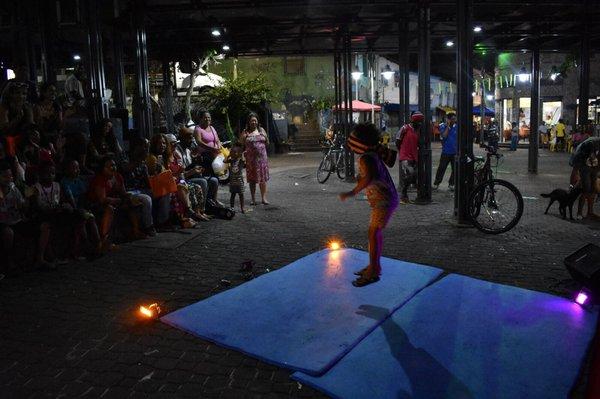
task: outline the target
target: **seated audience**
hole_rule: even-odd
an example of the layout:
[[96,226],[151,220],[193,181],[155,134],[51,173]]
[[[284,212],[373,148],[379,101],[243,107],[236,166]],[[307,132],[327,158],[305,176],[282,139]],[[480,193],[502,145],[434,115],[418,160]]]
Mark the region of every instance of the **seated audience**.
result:
[[37,240],[37,247],[35,253],[35,262],[38,267],[42,268],[53,269],[55,265],[46,260],[46,250],[48,245],[50,234],[50,224],[43,222],[41,223],[26,219],[24,211],[26,207],[26,200],[13,182],[12,168],[9,162],[0,162],[0,236],[2,240],[2,253],[6,256],[2,258],[7,260],[6,270],[10,273],[15,272],[15,235],[25,238],[35,237]]
[[128,215],[132,230],[131,234],[133,238],[139,238],[144,236],[140,229],[138,217],[134,209],[140,205],[135,199],[129,196],[125,189],[123,177],[117,171],[117,167],[114,159],[110,156],[106,156],[101,162],[102,167],[97,173],[91,182],[88,194],[89,207],[100,221],[100,234],[103,251],[114,249],[117,247],[110,240],[110,233],[112,228],[114,216],[117,212],[122,211]]

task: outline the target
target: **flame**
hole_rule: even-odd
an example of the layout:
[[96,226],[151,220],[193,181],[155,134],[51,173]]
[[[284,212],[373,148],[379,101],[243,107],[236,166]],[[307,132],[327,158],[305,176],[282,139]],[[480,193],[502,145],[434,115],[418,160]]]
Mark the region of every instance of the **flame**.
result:
[[330,242],[329,246],[331,250],[339,250],[341,248],[341,244],[337,241],[334,241]]
[[158,304],[154,303],[150,305],[146,307],[147,306],[140,306],[139,309],[140,314],[148,318],[152,318],[156,316],[159,312]]

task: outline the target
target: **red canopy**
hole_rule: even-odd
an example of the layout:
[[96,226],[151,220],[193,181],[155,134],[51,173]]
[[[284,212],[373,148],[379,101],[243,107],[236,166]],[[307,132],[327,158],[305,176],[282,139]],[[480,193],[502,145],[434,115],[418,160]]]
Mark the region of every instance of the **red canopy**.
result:
[[[381,111],[381,107],[380,106],[364,102],[357,100],[353,100],[352,103],[351,108],[352,106],[352,111],[357,112],[370,112],[372,109],[377,112],[377,111]],[[342,109],[346,109],[345,104],[341,104],[343,105],[339,108]],[[333,110],[337,110],[337,106],[333,106]]]

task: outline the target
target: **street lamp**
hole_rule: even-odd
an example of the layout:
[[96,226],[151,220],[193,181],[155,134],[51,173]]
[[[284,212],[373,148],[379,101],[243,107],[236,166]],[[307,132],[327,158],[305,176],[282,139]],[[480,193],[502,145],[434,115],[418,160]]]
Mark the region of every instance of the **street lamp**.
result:
[[478,33],[482,31],[482,27],[480,26],[475,26],[473,29],[474,32]]
[[528,81],[529,79],[529,73],[528,75],[526,68],[525,70],[525,66],[522,66],[518,75],[518,77],[519,81],[523,83]]
[[445,45],[448,47],[452,47],[454,46],[454,42],[451,40],[447,40],[449,41],[446,41]]
[[388,81],[394,76],[394,71],[392,71],[389,65],[390,64],[387,64],[383,71],[382,73],[381,71],[381,75]]
[[556,66],[552,66],[550,75],[550,79],[553,81],[555,81],[560,74],[557,69]]
[[221,35],[221,33],[219,29],[216,28],[212,30],[211,34],[216,37],[222,36]]
[[223,52],[224,51],[228,51],[230,50],[230,46],[226,44],[225,43],[222,47]]
[[351,75],[354,80],[355,80],[356,90],[356,100],[360,99],[359,98],[359,91],[358,82],[361,78],[363,74],[363,73],[356,68],[351,72]]

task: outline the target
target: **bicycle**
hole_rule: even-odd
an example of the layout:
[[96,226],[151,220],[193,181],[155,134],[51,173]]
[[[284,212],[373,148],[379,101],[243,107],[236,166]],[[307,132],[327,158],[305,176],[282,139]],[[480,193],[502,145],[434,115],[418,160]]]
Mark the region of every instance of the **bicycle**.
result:
[[519,221],[523,212],[523,197],[519,190],[510,182],[494,178],[492,168],[492,158],[496,157],[496,169],[502,156],[496,152],[496,148],[485,145],[486,157],[476,157],[475,184],[474,188],[471,192],[468,201],[468,210],[470,219],[476,228],[484,233],[491,234],[498,234],[506,232],[513,228]]
[[333,172],[336,172],[339,179],[344,180],[346,176],[345,156],[345,152],[343,144],[343,138],[339,133],[334,133],[333,137],[326,140],[324,151],[324,155],[318,167],[316,176],[319,183],[324,184]]

